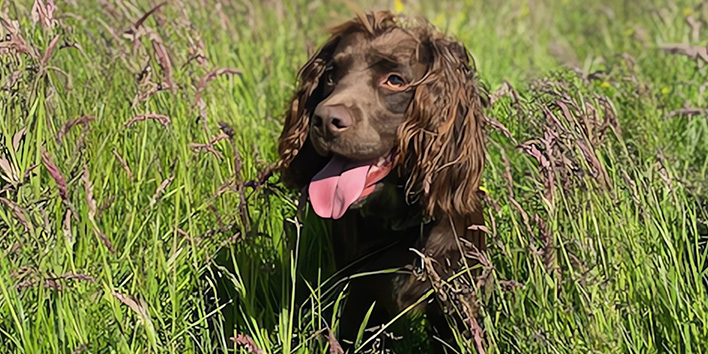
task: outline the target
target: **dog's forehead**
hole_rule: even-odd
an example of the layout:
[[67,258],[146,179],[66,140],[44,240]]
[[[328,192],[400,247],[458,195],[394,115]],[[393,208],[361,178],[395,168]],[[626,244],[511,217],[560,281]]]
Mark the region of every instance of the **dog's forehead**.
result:
[[419,42],[413,35],[400,28],[395,28],[373,37],[370,34],[358,31],[356,32],[343,34],[335,52],[334,59],[337,62],[342,62],[355,57],[363,57],[367,62],[380,60],[381,56],[402,64],[409,64],[413,54],[418,48]]

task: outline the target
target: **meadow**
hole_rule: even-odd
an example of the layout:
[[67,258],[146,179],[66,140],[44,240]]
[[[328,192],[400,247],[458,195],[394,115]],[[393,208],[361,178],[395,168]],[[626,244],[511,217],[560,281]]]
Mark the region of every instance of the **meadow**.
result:
[[[287,190],[268,171],[277,158],[275,145],[299,67],[327,37],[326,28],[354,16],[347,3],[338,1],[154,0],[0,0],[0,353],[338,353],[332,336],[338,323],[331,315],[341,303],[341,284],[332,283],[332,262],[326,241],[327,225],[309,219],[305,229],[297,215],[298,193]],[[483,181],[489,246],[476,279],[482,333],[480,350],[471,339],[460,338],[455,353],[708,353],[708,54],[708,3],[697,0],[639,0],[366,1],[356,3],[361,9],[384,9],[426,17],[441,30],[462,40],[472,55],[491,102],[487,112],[487,158]],[[363,332],[362,341],[379,340],[380,351],[425,353],[428,344],[421,334],[425,320],[406,312],[400,321],[410,328],[398,334],[372,338],[372,332]]]

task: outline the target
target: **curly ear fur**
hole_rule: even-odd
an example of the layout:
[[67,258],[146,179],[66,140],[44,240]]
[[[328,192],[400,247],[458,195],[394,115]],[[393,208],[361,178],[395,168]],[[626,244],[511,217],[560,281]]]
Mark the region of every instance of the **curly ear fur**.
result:
[[428,73],[416,83],[414,99],[408,107],[406,120],[399,130],[398,163],[409,175],[406,187],[408,197],[419,198],[427,215],[465,215],[480,210],[477,192],[484,163],[483,122],[483,108],[480,92],[476,82],[476,71],[470,65],[466,50],[459,42],[432,33],[429,38],[422,40],[420,55],[428,59]]
[[300,70],[297,77],[299,85],[285,115],[284,127],[278,141],[278,151],[280,158],[277,168],[281,170],[283,180],[288,186],[300,188],[309,181],[307,172],[313,168],[305,168],[305,164],[316,164],[318,156],[314,151],[307,139],[310,125],[310,118],[319,100],[320,78],[328,64],[332,59],[332,55],[339,41],[339,36],[333,36],[317,53],[313,55]]
[[374,14],[367,14],[359,13],[357,18],[330,29],[331,37],[316,54],[311,57],[298,73],[298,79],[299,85],[285,115],[284,127],[278,142],[278,151],[280,159],[276,167],[281,171],[281,177],[285,184],[293,187],[300,188],[307,184],[311,179],[325,164],[326,160],[315,153],[313,148],[307,139],[309,130],[311,116],[319,102],[324,98],[320,92],[320,79],[325,69],[332,60],[332,56],[343,34],[355,32],[367,32],[373,36],[394,25],[394,15],[388,12],[379,12]]

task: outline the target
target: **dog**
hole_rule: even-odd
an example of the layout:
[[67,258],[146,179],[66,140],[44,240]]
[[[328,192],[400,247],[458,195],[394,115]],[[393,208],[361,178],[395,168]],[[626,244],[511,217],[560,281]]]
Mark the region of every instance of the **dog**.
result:
[[[373,302],[369,324],[383,324],[410,305],[425,313],[432,332],[447,340],[452,339],[451,322],[461,325],[473,321],[476,315],[476,304],[469,268],[476,262],[472,254],[485,251],[484,218],[478,190],[484,165],[484,115],[485,95],[478,83],[476,70],[465,47],[458,41],[442,34],[424,20],[407,18],[387,12],[363,14],[332,29],[330,38],[306,63],[298,73],[298,86],[287,110],[283,129],[278,141],[279,160],[276,166],[285,185],[303,192],[315,214],[330,223],[332,245],[337,269],[350,276],[364,273],[373,275],[351,277],[348,297],[340,316],[339,338],[346,343],[353,341]],[[433,288],[437,301],[427,301],[425,296]],[[395,272],[379,272],[394,268]]]

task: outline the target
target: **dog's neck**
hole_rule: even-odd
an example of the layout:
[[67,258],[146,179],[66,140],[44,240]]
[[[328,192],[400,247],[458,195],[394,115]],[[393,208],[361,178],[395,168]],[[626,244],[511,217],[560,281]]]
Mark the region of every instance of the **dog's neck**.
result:
[[383,229],[387,229],[393,231],[400,231],[414,227],[418,227],[429,222],[429,218],[424,217],[421,207],[416,203],[410,204],[406,201],[404,183],[393,174],[380,181],[370,196],[358,203],[352,205],[350,212],[358,212],[363,219],[376,223]]

